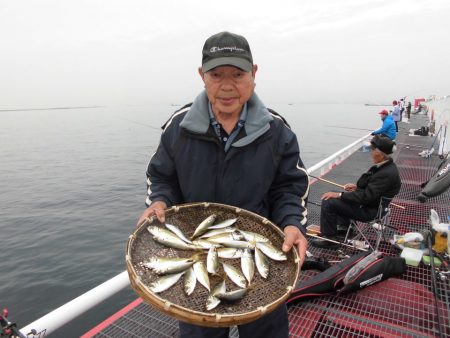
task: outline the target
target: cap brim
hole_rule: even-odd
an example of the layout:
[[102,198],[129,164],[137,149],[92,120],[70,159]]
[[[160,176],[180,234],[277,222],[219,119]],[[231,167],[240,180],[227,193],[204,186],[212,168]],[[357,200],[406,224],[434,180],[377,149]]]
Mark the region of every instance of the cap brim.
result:
[[227,65],[236,67],[245,71],[248,72],[252,71],[252,67],[253,67],[252,63],[246,60],[241,58],[231,57],[221,57],[223,58],[219,58],[213,59],[207,62],[202,65],[202,70],[203,72],[207,72],[217,67]]

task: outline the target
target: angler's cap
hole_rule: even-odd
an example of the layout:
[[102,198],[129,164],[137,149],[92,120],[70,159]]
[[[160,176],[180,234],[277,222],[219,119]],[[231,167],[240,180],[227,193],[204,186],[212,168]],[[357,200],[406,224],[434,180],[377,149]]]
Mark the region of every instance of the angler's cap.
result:
[[383,110],[378,113],[381,115],[388,115],[389,114],[387,110]]
[[372,147],[375,148],[388,155],[393,153],[395,149],[395,141],[391,140],[389,137],[381,135],[375,135],[370,142]]
[[202,53],[202,69],[204,73],[219,66],[229,65],[234,66],[248,72],[252,71],[253,61],[251,51],[247,40],[242,36],[228,32],[221,32],[208,38],[205,42]]

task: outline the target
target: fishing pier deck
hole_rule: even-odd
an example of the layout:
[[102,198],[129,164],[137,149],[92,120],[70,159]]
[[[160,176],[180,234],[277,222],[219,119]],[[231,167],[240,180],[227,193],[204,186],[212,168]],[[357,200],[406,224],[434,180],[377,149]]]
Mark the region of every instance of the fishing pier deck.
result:
[[[344,296],[325,296],[299,302],[289,307],[290,337],[429,337],[450,336],[450,281],[437,278],[435,296],[431,268],[420,263],[418,267],[408,266],[406,273]],[[393,157],[400,171],[402,182],[402,189],[393,202],[406,208],[391,207],[390,224],[398,229],[397,233],[415,232],[430,228],[428,222],[431,209],[435,209],[443,221],[450,213],[450,195],[448,191],[421,204],[416,198],[421,190],[420,184],[432,177],[441,161],[435,153],[429,159],[418,156],[419,152],[430,147],[434,138],[423,136],[407,136],[409,129],[416,129],[428,123],[427,116],[414,115],[409,124],[399,123],[398,147]],[[116,337],[178,337],[178,326],[176,320],[160,313],[138,299],[87,333],[83,337],[109,338]],[[327,180],[343,184],[354,181],[371,166],[370,155],[360,149],[322,175]],[[319,224],[320,208],[320,196],[327,191],[340,189],[322,181],[312,183],[309,200],[309,224]],[[340,259],[336,250],[318,249],[310,245],[308,249],[314,256],[323,257],[331,261]],[[383,241],[378,249],[388,255],[400,255],[399,250],[392,245]],[[299,282],[309,278],[318,272],[317,271],[302,271]],[[233,327],[229,337],[238,337],[237,329]],[[349,256],[358,252],[348,248],[344,250]]]

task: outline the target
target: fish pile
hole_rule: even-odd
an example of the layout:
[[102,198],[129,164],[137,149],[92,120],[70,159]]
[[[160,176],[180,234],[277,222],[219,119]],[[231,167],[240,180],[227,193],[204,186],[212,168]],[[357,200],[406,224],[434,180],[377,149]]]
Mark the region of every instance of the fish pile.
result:
[[[189,239],[177,226],[165,223],[165,228],[151,225],[147,228],[155,241],[165,246],[181,250],[191,250],[195,251],[191,257],[183,258],[152,257],[149,261],[143,262],[142,266],[152,270],[157,274],[161,276],[150,285],[150,290],[155,293],[159,293],[169,289],[183,277],[184,281],[184,290],[187,295],[191,295],[198,282],[209,291],[209,295],[206,302],[206,309],[211,310],[218,306],[221,301],[233,302],[241,299],[247,294],[256,270],[265,280],[269,276],[269,259],[277,261],[283,261],[287,260],[286,254],[274,246],[269,239],[255,232],[241,230],[234,226],[237,218],[228,219],[215,224],[217,216],[213,213],[199,224]],[[221,276],[219,271],[221,265],[226,275],[215,287],[211,288],[209,275]],[[220,262],[218,258],[227,259],[241,259],[241,269],[225,262]],[[225,281],[226,276],[241,289],[227,291]],[[201,261],[206,253],[206,262]]]

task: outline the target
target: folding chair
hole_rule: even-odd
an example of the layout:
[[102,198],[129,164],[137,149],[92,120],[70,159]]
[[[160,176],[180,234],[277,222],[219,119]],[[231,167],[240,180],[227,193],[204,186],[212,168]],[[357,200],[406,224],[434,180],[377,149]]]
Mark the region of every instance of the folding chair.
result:
[[[359,221],[352,219],[346,233],[344,243],[357,243],[354,241],[364,241],[364,243],[374,251],[378,250],[382,237],[384,237],[384,233],[387,228],[396,229],[389,224],[390,208],[389,206],[393,198],[381,197],[376,217],[372,220],[368,221]],[[375,237],[375,245],[372,245],[373,239]],[[352,229],[354,234],[352,236]],[[372,241],[368,240],[372,238]]]

